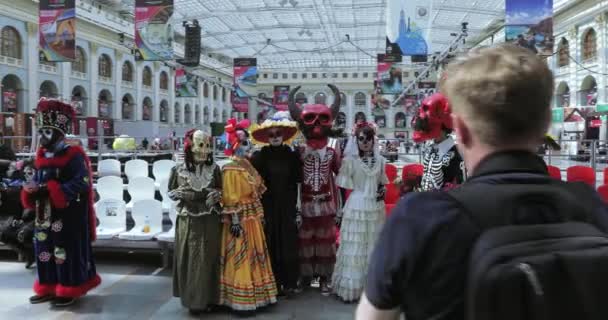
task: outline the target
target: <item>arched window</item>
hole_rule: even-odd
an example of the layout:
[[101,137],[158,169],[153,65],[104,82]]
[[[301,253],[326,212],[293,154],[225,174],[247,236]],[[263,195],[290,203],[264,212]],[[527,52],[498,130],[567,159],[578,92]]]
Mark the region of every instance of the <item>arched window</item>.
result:
[[133,82],[133,67],[130,61],[126,61],[123,63],[122,70],[122,81],[129,82]]
[[191,114],[191,108],[189,104],[186,104],[184,108],[184,123],[188,124],[192,123]]
[[344,107],[345,107],[347,103],[347,96],[342,92],[340,92],[341,101],[341,105],[339,106]]
[[296,94],[296,99],[295,97],[296,103],[299,103],[301,105],[306,104],[308,101],[306,94],[304,92],[300,92]]
[[219,120],[219,114],[217,109],[214,109],[213,112],[213,122],[218,122]]
[[561,108],[569,107],[570,105],[570,90],[568,84],[565,82],[561,82],[558,86],[556,90],[556,107]]
[[123,96],[122,101],[122,119],[125,120],[133,120],[134,116],[134,101],[133,97],[129,94],[127,94]]
[[196,124],[200,124],[200,107],[199,105],[195,105],[195,112],[194,123]]
[[84,50],[80,47],[76,47],[75,59],[71,64],[72,72],[77,72],[85,74],[87,73],[87,69],[86,54]]
[[109,56],[105,54],[103,54],[99,57],[98,66],[98,72],[100,77],[111,78],[112,78],[112,64],[111,60]]
[[591,27],[585,34],[583,38],[582,53],[582,55],[583,61],[594,60],[597,56],[597,47],[596,34],[595,30]]
[[164,71],[163,70],[160,74],[159,85],[160,89],[163,90],[168,90],[169,85],[168,82],[168,76],[166,72]]
[[569,63],[569,44],[566,38],[562,38],[559,45],[558,52],[558,67],[564,67],[568,65]]
[[205,106],[203,110],[203,122],[205,125],[209,124],[209,111],[207,106]]
[[0,53],[2,56],[14,58],[18,59],[22,59],[22,43],[21,38],[19,33],[14,27],[7,26],[2,29],[0,41]]
[[395,116],[395,127],[398,128],[405,128],[406,126],[406,117],[404,113],[402,112],[398,112]]
[[160,122],[165,123],[169,122],[168,121],[168,104],[166,100],[162,100],[160,106],[160,112],[159,116]]
[[142,120],[149,121],[154,120],[152,119],[153,115],[153,103],[150,97],[145,97],[143,101],[142,110]]
[[175,103],[174,110],[174,123],[179,124],[180,122],[180,117],[181,109],[179,103]]
[[213,99],[214,101],[218,99],[218,90],[217,86],[214,85],[213,88]]
[[321,92],[320,92],[315,95],[314,100],[315,104],[326,104],[327,98],[326,94]]
[[364,93],[360,92],[358,92],[357,94],[356,92],[354,99],[354,103],[356,107],[365,107],[366,105],[366,96]]
[[222,88],[222,102],[226,102],[226,89],[224,88]]
[[208,85],[206,82],[203,85],[203,96],[206,98],[208,98],[209,94],[209,90]]
[[98,100],[98,116],[101,117],[106,118],[110,118],[112,115],[112,97],[111,93],[107,90],[102,90],[99,95]]
[[152,72],[150,68],[151,67],[145,66],[142,73],[142,82],[143,86],[150,87],[152,87]]
[[222,113],[222,122],[225,123],[227,122],[227,114],[226,110],[223,110]]
[[44,55],[42,51],[39,51],[39,62],[41,65],[45,65],[49,66],[54,67],[56,66],[56,62],[52,62],[47,60],[45,55]]
[[583,79],[583,81],[580,87],[580,98],[579,105],[586,106],[594,106],[597,104],[598,92],[598,88],[596,80],[593,76],[589,75]]

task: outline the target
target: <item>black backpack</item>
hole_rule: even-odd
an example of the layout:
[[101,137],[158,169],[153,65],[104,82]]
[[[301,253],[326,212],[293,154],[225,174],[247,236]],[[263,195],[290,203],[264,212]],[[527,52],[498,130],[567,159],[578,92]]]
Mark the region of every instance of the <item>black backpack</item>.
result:
[[524,179],[502,175],[476,178],[449,192],[460,204],[475,225],[479,226],[481,233],[471,250],[465,300],[465,319],[470,320],[604,320],[608,318],[608,235],[599,229],[594,212],[601,203],[592,198],[593,189],[583,184],[562,182],[539,175],[530,175]]

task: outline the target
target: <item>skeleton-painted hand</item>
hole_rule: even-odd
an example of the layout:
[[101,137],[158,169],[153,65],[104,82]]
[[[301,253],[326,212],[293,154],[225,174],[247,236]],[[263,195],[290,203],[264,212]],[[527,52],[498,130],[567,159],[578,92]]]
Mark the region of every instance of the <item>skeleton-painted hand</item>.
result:
[[240,237],[244,232],[244,231],[240,223],[239,218],[237,213],[233,213],[231,217],[232,221],[231,222],[231,234],[235,237]]
[[383,185],[379,185],[378,187],[376,200],[379,201],[384,201],[384,200],[386,193],[386,187]]
[[209,208],[215,205],[220,202],[222,196],[220,191],[215,190],[211,190],[207,195],[206,200],[206,206]]
[[173,201],[178,201],[183,199],[183,194],[180,190],[176,189],[168,192],[168,197]]

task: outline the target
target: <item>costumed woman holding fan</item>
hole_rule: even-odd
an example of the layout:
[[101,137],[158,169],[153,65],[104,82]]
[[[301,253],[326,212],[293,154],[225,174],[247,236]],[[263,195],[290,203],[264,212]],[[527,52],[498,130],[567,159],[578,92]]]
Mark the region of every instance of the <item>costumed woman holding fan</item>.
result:
[[223,208],[222,215],[223,227],[221,252],[220,303],[238,312],[250,313],[261,307],[276,303],[277,290],[263,227],[264,211],[260,200],[266,188],[262,178],[247,159],[251,146],[247,129],[250,123],[246,120],[237,123],[236,119],[229,119],[225,128],[226,132],[226,153],[231,156],[230,162],[223,166],[222,200]]

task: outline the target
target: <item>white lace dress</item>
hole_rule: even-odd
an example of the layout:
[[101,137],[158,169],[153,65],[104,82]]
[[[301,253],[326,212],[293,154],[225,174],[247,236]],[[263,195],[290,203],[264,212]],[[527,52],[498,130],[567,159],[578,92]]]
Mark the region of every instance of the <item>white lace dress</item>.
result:
[[386,161],[382,156],[376,156],[374,163],[370,166],[369,161],[364,162],[360,157],[349,157],[344,159],[336,182],[340,187],[353,190],[343,208],[343,215],[340,233],[340,244],[337,256],[337,260],[332,279],[333,292],[345,301],[353,301],[359,299],[364,287],[369,259],[377,238],[385,219],[385,206],[384,201],[377,201],[377,191],[380,184],[384,185],[388,183],[384,168]]

